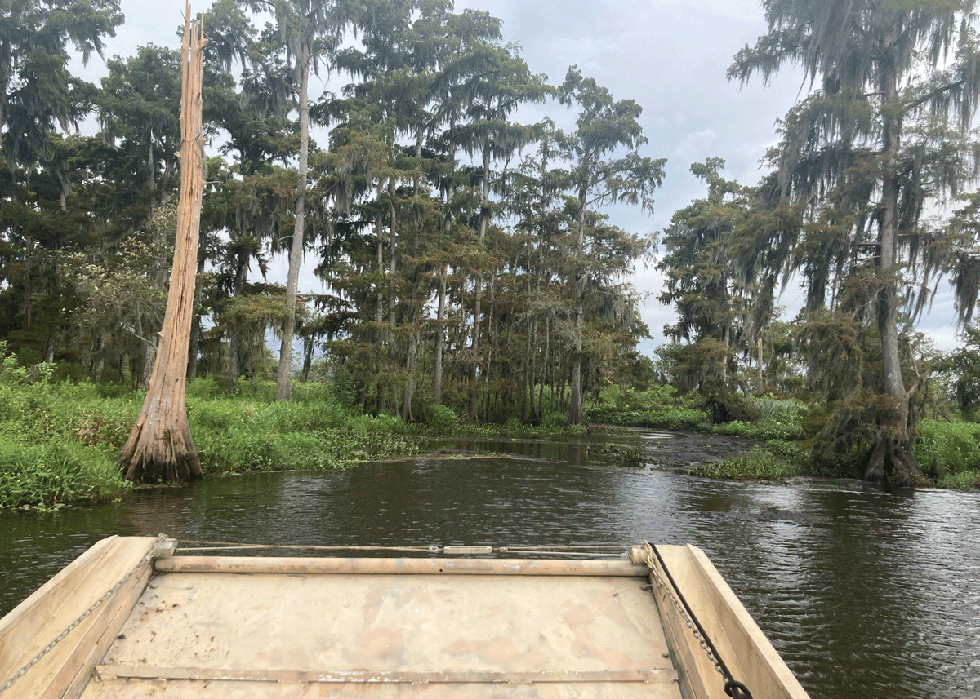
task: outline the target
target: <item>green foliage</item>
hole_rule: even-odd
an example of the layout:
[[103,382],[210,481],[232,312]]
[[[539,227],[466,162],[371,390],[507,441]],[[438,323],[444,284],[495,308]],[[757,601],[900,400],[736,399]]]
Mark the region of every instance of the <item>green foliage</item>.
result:
[[29,374],[27,368],[21,365],[16,356],[12,354],[7,354],[7,341],[0,341],[0,385],[12,386],[19,385],[25,385],[31,383]]
[[949,376],[951,380],[953,395],[958,406],[965,415],[971,415],[980,410],[980,325],[971,325],[964,329],[964,346],[953,352],[941,363],[940,372]]
[[753,416],[752,409],[741,393],[737,391],[736,367],[732,350],[728,343],[707,336],[691,344],[672,343],[664,347],[662,355],[670,364],[671,384],[684,394],[695,393],[699,396],[712,422],[718,424],[735,420],[750,420]]
[[799,422],[801,414],[801,407],[799,402],[791,399],[780,399],[768,394],[767,396],[755,396],[748,399],[752,405],[758,420],[766,420],[792,422]]
[[362,434],[366,435],[383,433],[406,434],[412,432],[407,424],[399,417],[386,414],[382,414],[375,417],[365,415],[361,415],[350,419],[347,425],[347,429],[356,434]]
[[431,431],[435,433],[451,434],[459,424],[459,419],[457,414],[449,406],[433,404],[426,407],[425,414],[426,423]]
[[25,445],[0,435],[0,508],[30,507],[57,508],[67,503],[81,501],[103,501],[115,497],[129,489],[130,484],[124,482],[115,467],[114,460],[101,451],[87,447],[64,437],[56,437],[45,443],[34,445]]
[[[335,3],[219,0],[207,12],[205,130],[217,135],[202,210],[198,313],[193,326],[192,374],[228,377],[200,389],[216,400],[229,388],[239,397],[264,400],[268,385],[244,383],[240,377],[278,378],[290,387],[289,351],[277,373],[266,341],[274,333],[291,349],[292,322],[301,321],[305,360],[330,343],[324,378],[332,379],[340,406],[419,417],[427,397],[468,413],[470,420],[540,419],[554,408],[532,390],[541,385],[567,405],[571,356],[577,364],[576,400],[607,380],[648,382],[648,367],[636,361],[635,342],[646,334],[628,278],[636,261],[650,250],[649,236],[613,226],[601,211],[606,205],[635,205],[649,211],[664,175],[664,161],[641,156],[640,104],[613,96],[574,67],[560,89],[548,87],[501,34],[501,20],[470,9],[456,13],[452,3]],[[114,381],[103,397],[120,398],[149,375],[164,306],[167,271],[178,176],[180,60],[175,50],[151,45],[106,61],[108,74],[96,87],[73,77],[67,41],[84,54],[103,49],[103,41],[123,19],[114,2],[42,3],[18,2],[6,24],[31,30],[11,33],[1,64],[9,80],[0,113],[7,176],[0,184],[5,226],[0,246],[0,337],[9,338],[25,366],[50,357],[60,362],[59,379]],[[330,126],[329,143],[310,143],[306,108],[309,72],[334,66],[351,79],[339,99],[318,100],[311,116],[320,126]],[[517,124],[519,105],[555,97],[579,113],[570,134],[551,126]],[[295,273],[304,256],[328,286],[324,293],[298,299],[313,312],[294,315]],[[269,254],[290,248],[290,291],[252,278],[268,272]],[[89,115],[101,132],[88,138],[69,133],[72,122]],[[438,318],[428,308],[437,288],[443,301]],[[309,192],[297,217],[297,187]],[[438,355],[427,347],[434,333],[441,340]],[[292,234],[303,219],[313,235]]]
[[326,384],[297,384],[292,401],[274,401],[275,385],[270,381],[248,380],[239,382],[240,396],[216,391],[214,381],[202,380],[200,389],[193,382],[188,391],[188,415],[191,432],[206,471],[237,472],[260,470],[316,470],[338,467],[353,461],[388,457],[400,453],[414,453],[418,448],[407,435],[408,428],[400,418],[384,415],[377,418],[353,415],[336,401],[337,392]]
[[[858,478],[863,474],[867,453],[862,448],[831,455],[815,452],[806,443],[798,440],[770,439],[764,447],[756,447],[748,455],[719,464],[703,464],[692,469],[692,473],[706,477],[736,479],[779,480],[800,475],[819,477]],[[954,489],[980,489],[980,424],[975,423],[923,420],[920,424],[914,450],[915,458],[938,487]],[[730,425],[727,433],[745,436],[759,436],[744,425]]]
[[801,475],[802,471],[801,466],[766,448],[756,447],[745,456],[733,459],[721,463],[703,464],[694,467],[689,471],[693,475],[714,478],[738,480],[778,481]]
[[923,470],[942,487],[959,488],[971,488],[980,487],[980,424],[975,423],[923,420],[918,427],[918,437],[914,446],[914,453]]
[[719,479],[771,481],[778,481],[799,475],[798,469],[763,449],[757,447],[746,456],[719,463],[700,464],[692,468],[689,472],[693,475]]
[[756,417],[750,421],[737,420],[711,427],[711,432],[718,434],[735,435],[755,439],[780,440],[798,440],[804,437],[802,421],[803,414],[799,404],[792,400],[769,397],[745,397],[745,401]]
[[591,422],[630,426],[689,431],[706,431],[710,425],[710,420],[699,397],[692,394],[682,396],[670,385],[652,385],[645,391],[640,392],[630,388],[611,386],[602,391],[599,403],[590,407],[589,414]]
[[[31,378],[45,375],[35,367],[22,367],[9,357],[2,357],[0,375],[0,507],[60,506],[70,502],[111,499],[129,488],[116,471],[115,458],[131,430],[143,399],[143,392],[87,383],[48,384]],[[372,460],[416,453],[419,447],[410,427],[398,417],[356,415],[338,403],[337,392],[328,384],[298,384],[292,402],[275,402],[272,381],[240,381],[234,386],[209,378],[189,383],[187,393],[189,425],[206,473],[281,470],[319,470],[339,467],[357,460]]]
[[[817,441],[828,455],[852,454],[864,447],[868,459],[865,480],[912,486],[923,478],[910,452],[909,386],[923,377],[917,367],[908,365],[908,329],[928,307],[938,276],[951,274],[961,320],[969,320],[975,305],[979,280],[975,260],[975,209],[936,224],[925,220],[931,201],[957,195],[977,177],[973,158],[978,144],[972,124],[978,105],[980,43],[974,26],[976,2],[870,2],[835,4],[813,0],[764,2],[769,31],[737,54],[728,76],[744,82],[757,73],[767,82],[782,66],[802,67],[810,88],[779,125],[780,141],[766,156],[773,169],[759,206],[762,233],[754,248],[763,259],[760,269],[785,284],[797,279],[807,291],[798,339],[809,346],[808,380],[817,404],[829,406]],[[780,284],[768,287],[769,303]]]
[[941,481],[940,485],[945,488],[956,490],[973,490],[980,489],[980,468],[951,475]]
[[541,428],[547,431],[556,431],[564,429],[567,422],[567,416],[563,414],[555,412],[549,412],[541,419]]

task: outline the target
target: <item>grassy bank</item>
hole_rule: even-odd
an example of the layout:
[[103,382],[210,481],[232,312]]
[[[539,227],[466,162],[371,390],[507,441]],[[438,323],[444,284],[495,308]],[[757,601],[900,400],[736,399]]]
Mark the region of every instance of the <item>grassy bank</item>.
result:
[[653,386],[642,392],[613,386],[604,390],[597,401],[589,406],[588,415],[592,422],[644,428],[729,435],[766,440],[791,440],[804,438],[801,406],[795,401],[765,396],[761,397],[747,396],[742,399],[742,419],[716,424],[712,422],[710,412],[700,397],[695,394],[680,395],[672,386]]
[[[25,369],[8,360],[0,373],[0,508],[31,507],[56,508],[68,503],[108,501],[130,490],[115,468],[115,457],[131,430],[144,394],[111,385],[51,383],[35,368]],[[361,416],[340,404],[327,384],[299,385],[290,403],[275,403],[273,383],[243,381],[232,391],[209,378],[192,382],[187,389],[188,418],[205,474],[254,471],[331,469],[353,462],[415,453],[419,447],[410,427],[397,418]]]
[[[740,399],[743,419],[712,425],[709,410],[696,395],[681,396],[670,386],[655,386],[644,392],[612,387],[605,390],[589,411],[590,419],[596,422],[669,430],[738,436],[766,442],[742,456],[719,463],[704,464],[692,468],[691,473],[706,477],[741,480],[778,481],[799,477],[862,478],[866,454],[859,453],[817,458],[807,439],[805,424],[806,406],[796,401],[766,396],[745,396]],[[924,420],[918,425],[914,453],[923,470],[937,487],[955,489],[980,489],[980,422]]]
[[[188,419],[205,473],[295,470],[314,471],[341,467],[349,463],[417,453],[420,435],[532,438],[553,438],[585,429],[566,427],[564,414],[550,413],[537,425],[526,425],[515,419],[499,425],[467,425],[447,406],[430,405],[424,408],[421,422],[408,424],[392,416],[367,417],[349,406],[350,400],[328,383],[297,384],[292,402],[275,402],[273,382],[244,380],[234,385],[208,378],[190,383],[187,389]],[[57,508],[69,503],[107,501],[130,490],[115,467],[115,457],[130,432],[144,395],[117,385],[52,383],[47,364],[24,368],[0,350],[0,508],[34,507]],[[766,441],[741,458],[695,468],[692,472],[708,477],[773,481],[800,476],[860,477],[862,468],[860,454],[834,461],[816,460],[803,439],[803,407],[793,402],[771,398],[747,398],[747,419],[712,426],[707,410],[693,398],[680,396],[669,387],[658,387],[642,393],[611,388],[588,410],[592,423],[742,436]],[[980,423],[931,421],[922,422],[914,451],[921,466],[940,487],[965,489],[980,487]]]
[[[691,470],[694,475],[739,480],[779,481],[797,477],[818,477],[861,478],[864,472],[866,455],[862,453],[840,456],[834,459],[816,458],[804,442],[791,442],[780,440],[771,440],[763,446],[757,447],[744,456],[716,464],[699,465]],[[918,434],[913,447],[914,454],[924,473],[937,488],[971,490],[980,488],[980,423],[955,421],[924,420],[918,425]]]

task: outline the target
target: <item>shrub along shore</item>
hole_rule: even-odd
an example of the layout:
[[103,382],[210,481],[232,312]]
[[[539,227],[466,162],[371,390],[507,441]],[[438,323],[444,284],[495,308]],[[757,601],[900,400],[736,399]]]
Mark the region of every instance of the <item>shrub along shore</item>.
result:
[[[272,381],[244,380],[232,385],[207,378],[191,382],[186,390],[190,427],[206,474],[293,470],[314,471],[341,467],[359,461],[384,459],[417,453],[422,435],[455,435],[545,437],[568,433],[561,414],[554,412],[534,427],[513,418],[504,425],[462,425],[450,407],[431,405],[424,410],[424,420],[414,425],[388,415],[361,415],[341,389],[330,383],[297,384],[292,401],[276,403]],[[56,509],[70,503],[108,501],[119,497],[132,487],[122,480],[114,462],[131,429],[145,394],[114,384],[52,383],[46,364],[23,368],[10,356],[0,364],[0,508]],[[609,388],[588,408],[592,423],[741,436],[760,440],[761,444],[746,455],[718,464],[706,464],[689,469],[695,475],[722,478],[766,480],[827,476],[859,478],[863,465],[860,454],[816,458],[804,435],[805,411],[796,402],[768,397],[746,399],[751,418],[712,425],[708,411],[693,398],[678,396],[672,388],[659,386],[641,393]],[[919,424],[915,456],[938,487],[966,489],[980,487],[980,423],[925,420]]]
[[[55,508],[71,502],[111,500],[130,490],[130,484],[122,480],[114,462],[133,425],[145,394],[113,385],[47,383],[9,366],[0,377],[0,508],[25,507]],[[337,468],[356,461],[381,459],[418,452],[418,442],[402,420],[387,416],[373,417],[358,415],[340,405],[327,384],[299,384],[293,400],[287,403],[274,401],[275,385],[267,381],[240,381],[232,393],[210,378],[190,382],[187,391],[188,420],[206,474],[287,470],[319,470]]]

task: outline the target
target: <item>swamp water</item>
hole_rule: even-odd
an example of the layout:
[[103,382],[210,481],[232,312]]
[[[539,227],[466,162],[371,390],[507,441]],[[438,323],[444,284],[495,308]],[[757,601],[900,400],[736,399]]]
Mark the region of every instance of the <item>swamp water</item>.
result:
[[[0,512],[0,616],[8,611],[90,545],[104,536],[169,534],[183,540],[320,545],[417,545],[486,544],[518,546],[654,543],[692,543],[704,549],[814,699],[963,699],[980,696],[980,494],[927,491],[889,496],[852,482],[775,485],[706,481],[653,465],[626,469],[595,458],[601,443],[493,442],[439,444],[448,451],[397,462],[365,464],[337,472],[265,474],[212,478],[187,488],[134,492],[118,504],[48,513]],[[489,452],[475,457],[449,452],[449,447]],[[643,437],[615,439],[619,445],[641,446]]]

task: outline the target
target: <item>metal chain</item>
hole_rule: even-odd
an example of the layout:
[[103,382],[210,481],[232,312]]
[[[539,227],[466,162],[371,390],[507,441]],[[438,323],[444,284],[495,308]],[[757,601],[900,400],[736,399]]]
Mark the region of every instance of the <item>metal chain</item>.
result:
[[657,575],[658,583],[667,591],[673,603],[679,610],[683,617],[716,669],[725,679],[724,690],[727,695],[733,699],[752,699],[751,693],[745,685],[735,679],[722,659],[716,648],[687,602],[676,583],[659,551],[655,545],[648,544],[651,553],[655,555],[660,567],[670,583],[672,590],[667,590],[666,586],[653,563],[653,557],[648,552],[647,559],[647,564]]
[[669,586],[658,568],[652,565],[652,556],[647,562],[655,576],[658,585],[668,598],[677,610],[684,621],[718,672],[724,676],[724,672],[718,659],[695,624],[677,596]]
[[66,628],[44,647],[13,675],[0,686],[0,695],[2,695],[63,640],[89,616],[107,600],[111,597],[146,563],[154,558],[156,554],[156,547],[154,545],[128,573],[83,612]]

